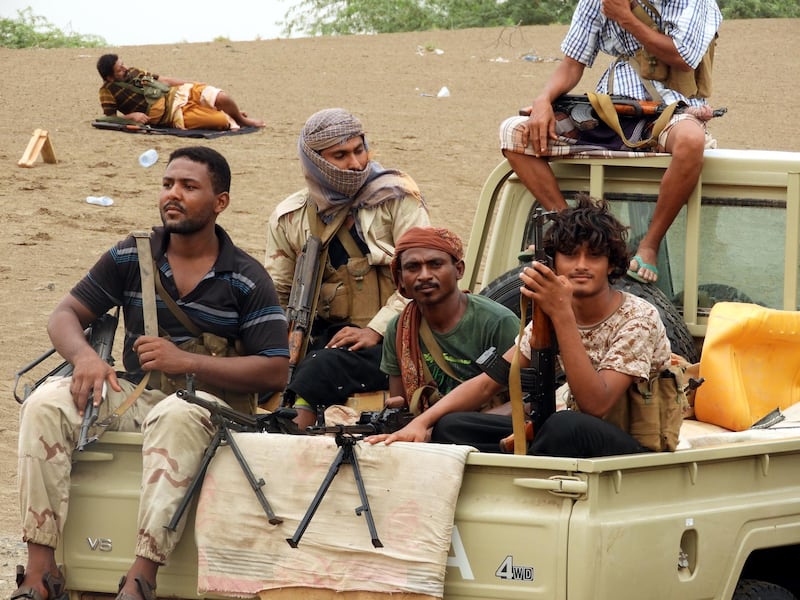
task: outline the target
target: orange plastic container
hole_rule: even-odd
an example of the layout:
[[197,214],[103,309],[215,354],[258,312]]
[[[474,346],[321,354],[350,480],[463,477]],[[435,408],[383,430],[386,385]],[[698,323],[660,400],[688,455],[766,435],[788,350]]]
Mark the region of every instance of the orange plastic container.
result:
[[706,380],[697,390],[695,398],[696,419],[737,431],[747,429],[776,408],[786,408],[800,400],[800,312],[769,309],[754,304],[722,302],[714,305],[711,310],[700,362],[700,376]]

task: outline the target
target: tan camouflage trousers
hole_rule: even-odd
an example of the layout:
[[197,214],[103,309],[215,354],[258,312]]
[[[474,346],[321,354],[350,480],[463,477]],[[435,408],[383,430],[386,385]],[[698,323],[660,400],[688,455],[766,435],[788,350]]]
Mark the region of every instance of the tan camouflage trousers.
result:
[[[145,390],[132,406],[106,428],[114,431],[143,432],[143,466],[141,495],[137,530],[136,555],[161,563],[165,562],[179,540],[185,524],[185,517],[174,533],[166,529],[188,486],[199,469],[203,455],[213,436],[215,430],[205,409],[156,390]],[[19,433],[18,456],[19,503],[25,541],[57,548],[68,511],[72,456],[79,434],[81,419],[69,393],[70,378],[51,378],[39,387],[22,405]],[[120,380],[123,391],[119,393],[109,389],[107,399],[99,408],[99,424],[122,403],[135,386],[124,380]],[[203,392],[197,393],[211,401],[218,399]],[[96,427],[90,434],[101,434],[104,428]]]

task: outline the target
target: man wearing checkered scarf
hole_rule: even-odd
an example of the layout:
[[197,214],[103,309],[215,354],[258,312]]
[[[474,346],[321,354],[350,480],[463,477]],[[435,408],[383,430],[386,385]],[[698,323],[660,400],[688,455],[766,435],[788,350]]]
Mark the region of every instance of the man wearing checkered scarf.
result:
[[[298,409],[297,423],[302,427],[312,424],[318,408],[344,403],[351,394],[387,389],[387,376],[380,371],[382,340],[388,322],[403,309],[407,300],[394,289],[389,268],[397,239],[410,228],[430,225],[422,195],[413,179],[401,171],[384,168],[369,157],[369,146],[360,120],[344,109],[334,108],[317,112],[308,119],[299,135],[298,150],[306,187],[280,203],[270,217],[265,265],[275,284],[282,305],[286,308],[294,279],[295,265],[310,234],[323,239],[325,266],[310,343],[304,359],[296,367],[285,397]],[[371,287],[367,281],[377,282]]]

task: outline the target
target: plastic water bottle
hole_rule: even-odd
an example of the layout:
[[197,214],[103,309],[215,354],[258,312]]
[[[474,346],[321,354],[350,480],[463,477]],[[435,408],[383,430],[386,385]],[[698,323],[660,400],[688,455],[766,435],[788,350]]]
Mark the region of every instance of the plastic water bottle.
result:
[[158,152],[154,149],[148,149],[140,155],[138,160],[140,165],[145,168],[149,168],[157,162],[158,158]]
[[93,196],[87,196],[86,201],[87,203],[100,206],[111,206],[113,203],[113,199],[107,196],[99,196],[101,197]]

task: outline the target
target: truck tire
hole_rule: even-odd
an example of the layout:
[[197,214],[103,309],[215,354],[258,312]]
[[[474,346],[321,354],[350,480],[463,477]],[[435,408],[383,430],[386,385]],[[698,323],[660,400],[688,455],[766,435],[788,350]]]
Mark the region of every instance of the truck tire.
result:
[[[630,293],[651,303],[658,311],[664,324],[673,352],[680,355],[691,363],[698,362],[699,356],[694,341],[677,309],[669,300],[659,288],[654,285],[640,283],[628,277],[622,277],[612,285],[616,289]],[[480,291],[480,295],[486,296],[507,307],[519,316],[519,288],[521,284],[519,276],[523,266],[518,266],[501,275]]]
[[795,595],[786,589],[775,584],[768,582],[752,579],[742,579],[738,583],[736,588],[733,593],[732,600],[797,600]]

